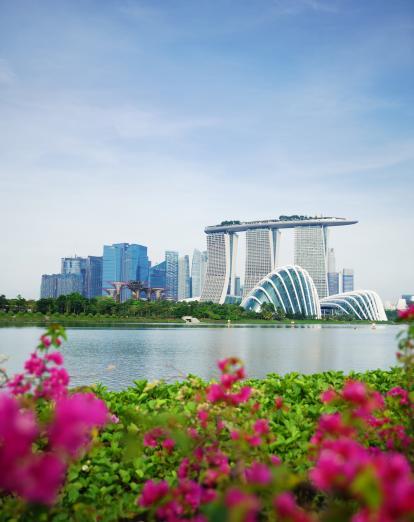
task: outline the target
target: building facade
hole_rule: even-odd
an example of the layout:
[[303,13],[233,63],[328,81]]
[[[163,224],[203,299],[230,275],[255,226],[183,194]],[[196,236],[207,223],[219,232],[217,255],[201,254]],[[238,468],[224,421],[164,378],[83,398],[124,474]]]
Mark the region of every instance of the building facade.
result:
[[201,300],[219,303],[224,303],[227,296],[235,296],[235,287],[237,248],[238,233],[247,232],[245,276],[243,296],[248,295],[251,289],[268,271],[276,268],[280,239],[280,230],[295,228],[295,264],[299,265],[306,269],[314,279],[320,297],[325,297],[328,293],[327,262],[327,236],[328,228],[358,223],[344,218],[328,217],[311,217],[294,215],[292,216],[281,216],[277,219],[244,222],[236,221],[225,221],[217,225],[206,227],[208,259],[206,281],[202,291]]
[[178,300],[178,251],[165,251],[166,274],[166,278],[165,295],[166,299],[176,301]]
[[286,314],[291,316],[314,317],[320,319],[321,315],[318,294],[312,279],[307,271],[298,266],[291,265],[287,265],[282,267],[277,268],[265,276],[250,292],[242,301],[241,306],[248,310],[260,312],[263,304],[267,303],[272,305],[275,311],[282,311]]
[[387,318],[382,301],[376,292],[368,290],[361,290],[357,291],[352,291],[330,296],[321,300],[321,308],[323,316],[334,315],[348,315],[358,320],[386,321]]
[[334,249],[330,248],[328,252],[328,272],[327,276],[328,278],[328,295],[334,295],[339,293],[339,274],[336,270],[336,265]]
[[259,229],[249,229],[246,233],[246,253],[245,270],[244,289],[243,293],[244,297],[249,294],[252,288],[264,277],[277,267],[278,247],[280,232],[278,229],[267,229],[261,228]]
[[314,282],[320,299],[326,297],[328,293],[327,262],[326,256],[327,252],[327,229],[323,226],[300,226],[295,228],[294,237],[294,264],[304,268],[309,274]]
[[191,297],[191,284],[190,273],[189,256],[185,255],[178,259],[178,300],[182,300]]
[[62,295],[68,295],[74,293],[82,294],[83,286],[82,276],[78,274],[53,274],[47,275],[42,275],[40,298],[57,298]]
[[102,278],[103,256],[88,256],[86,260],[85,280],[84,285],[84,296],[90,299],[91,298],[97,297],[102,295]]
[[352,292],[354,289],[354,269],[344,268],[342,272],[342,291],[343,293],[348,292]]
[[207,251],[200,252],[197,248],[193,252],[191,271],[191,297],[197,298],[201,296],[204,284],[207,267]]
[[[120,243],[111,245],[104,245],[103,254],[102,281],[102,295],[108,295],[110,290],[113,288],[111,282],[117,282],[140,281],[148,283],[149,277],[149,262],[147,252],[147,247],[142,245],[125,243]],[[126,288],[122,288],[121,295],[121,301],[123,302],[131,297],[131,291]]]
[[164,261],[155,265],[150,268],[150,287],[155,288],[166,288],[166,261]]

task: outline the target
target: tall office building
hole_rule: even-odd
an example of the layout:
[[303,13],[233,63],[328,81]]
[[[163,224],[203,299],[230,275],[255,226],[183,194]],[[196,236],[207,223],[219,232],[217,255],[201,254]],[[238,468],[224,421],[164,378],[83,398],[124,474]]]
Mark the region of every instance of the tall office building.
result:
[[79,257],[75,255],[74,257],[65,257],[61,259],[61,274],[71,274],[80,275],[82,282],[82,295],[86,296],[86,268],[87,260],[83,257]]
[[241,297],[242,295],[241,286],[241,282],[240,277],[237,276],[235,279],[235,294],[233,294],[237,297]]
[[[146,246],[136,244],[121,243],[110,245],[104,245],[103,254],[102,285],[102,295],[109,295],[105,290],[112,288],[111,282],[121,281],[122,282],[135,281],[139,280],[148,283],[149,277],[149,264]],[[121,301],[127,300],[131,295],[130,290],[123,288],[121,296]]]
[[294,263],[307,271],[314,282],[320,299],[327,297],[328,293],[327,265],[326,261],[327,245],[327,229],[323,226],[299,226],[295,228]]
[[207,252],[205,251],[201,252],[196,248],[193,253],[191,271],[191,296],[196,298],[201,296],[202,291],[204,284],[207,267]]
[[191,297],[190,275],[189,258],[188,254],[178,259],[178,300],[182,300]]
[[166,299],[171,300],[178,301],[178,252],[176,251],[165,251],[166,275],[166,288],[165,295]]
[[244,297],[247,296],[260,280],[276,268],[277,264],[278,250],[278,245],[280,241],[280,231],[277,229],[253,228],[246,231],[246,255],[244,289]]
[[354,269],[344,268],[342,272],[342,291],[343,293],[348,292],[352,292],[354,289]]
[[56,298],[62,295],[66,295],[74,293],[78,293],[82,294],[83,286],[82,278],[80,274],[53,274],[47,275],[42,275],[41,288],[41,298]]
[[150,268],[150,288],[166,288],[166,261],[164,261],[151,267]]
[[328,254],[328,295],[335,295],[339,293],[339,274],[336,270],[335,256],[334,249],[330,247]]
[[84,289],[85,291],[84,296],[90,299],[90,298],[97,297],[102,295],[102,272],[103,260],[102,256],[88,256],[86,260],[86,265],[84,285]]

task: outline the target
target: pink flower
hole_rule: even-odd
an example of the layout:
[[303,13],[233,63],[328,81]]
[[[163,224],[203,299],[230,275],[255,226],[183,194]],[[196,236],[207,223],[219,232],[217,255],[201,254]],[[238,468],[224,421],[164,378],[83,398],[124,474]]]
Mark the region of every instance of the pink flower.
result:
[[272,475],[269,469],[266,465],[259,462],[253,462],[251,466],[245,470],[245,474],[247,482],[253,484],[261,485],[265,485],[269,484],[272,480]]
[[387,396],[394,397],[400,397],[399,405],[406,405],[410,404],[409,395],[407,391],[403,388],[399,386],[393,388],[387,392]]
[[291,492],[286,492],[277,496],[274,502],[274,506],[279,519],[282,521],[297,522],[310,522],[311,518],[300,508],[297,505],[293,495]]
[[171,453],[173,450],[175,446],[175,442],[174,440],[170,438],[167,438],[163,441],[162,446],[163,448],[167,450],[168,453]]
[[245,386],[238,393],[234,394],[230,394],[228,397],[231,403],[235,404],[233,405],[238,405],[245,402],[250,398],[252,391],[251,387]]
[[414,320],[414,305],[410,305],[406,310],[399,311],[398,314],[399,318],[401,319],[411,321],[409,320]]
[[157,427],[152,429],[148,432],[144,434],[144,446],[151,447],[157,447],[159,440],[165,437],[165,433],[164,429],[160,427]]
[[38,377],[42,375],[45,371],[46,370],[46,366],[44,360],[38,356],[36,352],[35,352],[31,354],[29,359],[25,362],[24,367],[27,372]]
[[19,395],[27,393],[31,388],[31,382],[25,379],[25,374],[17,374],[7,382],[7,386],[11,391],[15,395]]
[[208,401],[213,403],[223,399],[225,395],[224,394],[219,384],[212,384],[211,385],[207,387],[207,393],[206,397]]
[[183,458],[179,466],[177,473],[178,478],[181,479],[187,478],[189,473],[190,464],[189,460],[187,457]]
[[225,389],[230,389],[233,385],[238,379],[236,375],[226,374],[222,374],[220,378],[220,381],[222,385]]
[[240,433],[236,430],[232,430],[230,433],[230,438],[233,440],[239,440],[240,438]]
[[271,455],[270,458],[271,463],[276,466],[279,466],[282,462],[281,458],[279,456],[275,455]]
[[283,398],[281,397],[275,397],[274,402],[275,406],[277,410],[282,409],[283,405]]
[[139,505],[143,507],[147,507],[151,506],[156,503],[167,495],[169,489],[168,482],[164,481],[157,483],[152,480],[148,480],[145,484],[138,500]]
[[249,493],[246,493],[237,488],[233,487],[227,491],[225,498],[225,504],[230,510],[237,509],[238,516],[237,520],[241,520],[244,522],[255,522],[257,519],[257,515],[260,508],[260,503],[256,496]]
[[42,454],[33,454],[19,467],[17,472],[18,486],[15,491],[27,501],[49,505],[55,503],[58,492],[63,483],[67,467],[65,463],[55,455],[48,453]]
[[359,381],[352,380],[348,380],[345,384],[342,393],[344,399],[357,405],[365,405],[367,398],[367,389],[365,384]]
[[109,419],[111,423],[116,424],[117,424],[121,421],[120,420],[115,414],[111,414]]
[[37,396],[44,397],[50,399],[57,399],[66,395],[67,393],[67,387],[69,383],[69,376],[65,368],[51,368],[49,371],[49,376],[41,383],[40,387],[37,391]]
[[43,346],[48,347],[51,345],[51,341],[50,338],[44,335],[43,334],[40,338],[41,344],[43,344]]
[[104,426],[109,419],[107,407],[103,401],[97,398],[91,393],[77,393],[70,396],[61,398],[57,400],[54,419],[49,428],[49,439],[53,448],[57,448],[67,453],[72,456],[76,456],[81,448],[86,446],[90,440],[90,435],[92,428]]
[[336,399],[338,395],[337,396],[337,392],[334,389],[330,388],[321,393],[321,401],[324,403],[329,403]]
[[202,488],[196,481],[185,479],[187,480],[181,480],[178,487],[176,491],[177,494],[182,497],[183,502],[189,506],[193,511],[200,506],[202,499]]
[[254,430],[257,435],[264,435],[269,433],[269,421],[266,419],[258,419],[255,423],[253,427]]
[[45,360],[53,362],[57,365],[62,365],[63,363],[63,358],[62,354],[58,351],[51,353],[45,355]]

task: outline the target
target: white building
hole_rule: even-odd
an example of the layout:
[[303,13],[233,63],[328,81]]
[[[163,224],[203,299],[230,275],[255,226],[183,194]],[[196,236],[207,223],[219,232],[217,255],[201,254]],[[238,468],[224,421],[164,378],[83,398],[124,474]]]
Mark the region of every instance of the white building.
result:
[[191,297],[190,273],[189,262],[189,255],[182,256],[178,260],[178,301]]
[[327,263],[327,229],[322,226],[301,226],[295,228],[294,263],[305,269],[310,275],[314,282],[320,299],[325,298],[328,294]]
[[207,266],[207,252],[205,251],[201,252],[196,248],[193,253],[192,261],[191,274],[191,293],[192,297],[196,298],[200,298],[204,284],[206,274]]

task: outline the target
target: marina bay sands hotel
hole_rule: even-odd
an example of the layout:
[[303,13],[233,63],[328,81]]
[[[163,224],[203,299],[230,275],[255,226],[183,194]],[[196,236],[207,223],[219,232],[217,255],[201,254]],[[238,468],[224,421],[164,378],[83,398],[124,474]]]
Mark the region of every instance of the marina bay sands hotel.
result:
[[235,221],[225,221],[218,225],[206,227],[208,258],[207,271],[201,301],[210,301],[221,304],[225,302],[227,296],[235,295],[235,283],[238,242],[238,233],[246,232],[246,250],[245,273],[243,297],[247,295],[259,281],[278,266],[278,254],[280,246],[281,229],[287,229],[294,228],[294,264],[298,265],[308,271],[314,282],[320,299],[328,296],[327,266],[327,243],[329,227],[352,225],[358,221],[332,217],[308,217],[296,216],[281,216],[277,219],[245,222]]

